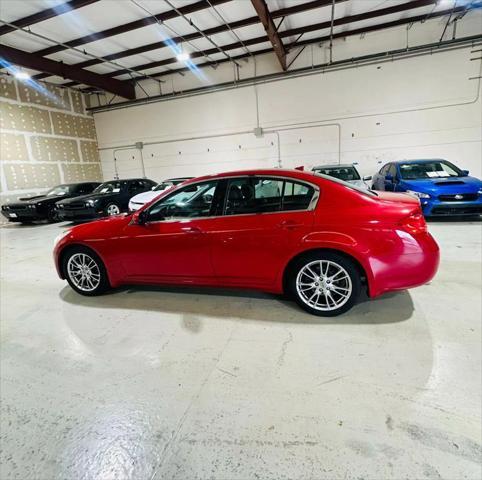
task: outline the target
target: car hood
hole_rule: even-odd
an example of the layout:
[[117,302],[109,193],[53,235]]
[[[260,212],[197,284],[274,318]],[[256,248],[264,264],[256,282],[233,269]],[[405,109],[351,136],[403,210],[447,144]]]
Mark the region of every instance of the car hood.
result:
[[117,233],[121,232],[130,222],[133,215],[124,213],[119,215],[102,218],[97,220],[75,226],[69,230],[69,235],[76,239],[88,241],[89,240],[102,240],[107,238],[111,238]]
[[107,199],[116,198],[118,195],[118,193],[107,193],[105,194],[90,194],[67,199],[63,200],[57,202],[57,204],[68,204],[80,202],[84,202],[88,200],[92,200]]
[[465,177],[456,177],[446,178],[440,177],[431,179],[409,180],[403,180],[402,183],[403,187],[409,190],[435,195],[445,194],[468,193],[477,193],[480,188],[482,188],[482,181],[474,177],[467,176]]
[[159,191],[161,190],[155,191],[150,190],[136,195],[130,199],[130,203],[131,202],[142,204],[145,204],[151,201],[165,192],[165,190]]
[[39,195],[37,196],[27,197],[21,198],[17,201],[8,203],[9,206],[16,205],[27,205],[31,204],[35,205],[40,202],[45,203],[54,203],[58,201],[60,199],[65,197],[59,196],[53,196]]

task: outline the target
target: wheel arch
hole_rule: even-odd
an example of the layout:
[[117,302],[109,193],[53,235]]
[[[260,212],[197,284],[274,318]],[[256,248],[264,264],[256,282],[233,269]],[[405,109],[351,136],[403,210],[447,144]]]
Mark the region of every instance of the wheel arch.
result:
[[62,279],[65,279],[65,275],[63,266],[65,257],[70,251],[74,251],[80,248],[85,249],[90,251],[98,257],[102,262],[106,271],[109,281],[110,281],[108,269],[106,267],[105,262],[101,255],[96,250],[91,247],[80,242],[76,243],[70,243],[64,246],[59,252],[57,259],[58,265],[57,264],[58,270]]
[[324,253],[335,253],[344,257],[353,262],[359,273],[362,280],[362,284],[367,288],[369,293],[371,280],[371,271],[368,270],[355,255],[343,249],[330,247],[313,247],[299,252],[288,261],[283,270],[282,279],[282,289],[285,293],[288,291],[287,284],[288,277],[291,272],[296,261],[304,256],[315,252]]

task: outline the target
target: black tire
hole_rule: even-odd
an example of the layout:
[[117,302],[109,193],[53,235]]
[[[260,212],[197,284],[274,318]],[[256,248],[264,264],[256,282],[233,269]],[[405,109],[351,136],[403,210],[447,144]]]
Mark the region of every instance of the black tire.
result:
[[[62,257],[62,270],[65,278],[73,290],[82,295],[87,296],[96,296],[105,292],[111,288],[106,270],[104,264],[99,256],[90,249],[82,246],[76,246],[68,249]],[[72,258],[77,259],[79,255],[83,255],[95,263],[96,268],[95,269],[90,262],[92,272],[99,275],[98,285],[89,291],[78,286],[79,281],[75,282],[75,277],[70,273],[69,266],[69,262]],[[97,278],[91,277],[92,282],[97,283]]]
[[[114,202],[109,202],[104,209],[104,212],[106,216],[111,216],[116,215],[121,213],[122,211],[121,207],[116,203]],[[109,213],[109,211],[111,208],[115,208],[119,211],[116,213]]]
[[60,221],[57,209],[54,207],[50,207],[47,212],[47,219],[49,223],[55,223]]
[[[357,267],[354,262],[344,255],[333,252],[322,252],[311,252],[304,255],[299,258],[291,265],[286,278],[286,289],[289,294],[298,304],[302,308],[309,313],[314,315],[326,317],[332,317],[340,315],[350,310],[357,301],[359,297],[361,289],[361,275]],[[337,282],[337,289],[352,290],[344,301],[340,301],[340,306],[335,309],[336,303],[329,309],[325,309],[315,308],[307,303],[307,297],[303,298],[302,294],[298,291],[297,284],[298,274],[302,279],[300,271],[314,262],[318,263],[319,261],[332,262],[324,266],[329,265],[329,272],[334,272],[339,267],[347,273],[349,279],[343,280],[345,286],[341,287]],[[319,287],[308,287],[307,292],[308,297]],[[316,264],[310,267],[317,273]],[[320,294],[327,302],[329,301],[324,294]],[[340,296],[334,295],[337,299],[342,297],[341,293]],[[318,279],[312,282],[319,282],[321,288],[321,283]]]

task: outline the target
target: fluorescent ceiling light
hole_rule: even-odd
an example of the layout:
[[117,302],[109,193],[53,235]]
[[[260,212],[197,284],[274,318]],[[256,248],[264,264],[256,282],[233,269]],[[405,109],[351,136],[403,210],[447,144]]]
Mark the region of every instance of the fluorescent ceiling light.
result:
[[28,80],[31,78],[29,74],[27,72],[21,71],[16,71],[14,74],[15,78],[19,79],[20,80]]
[[190,59],[190,55],[188,52],[184,52],[184,51],[177,54],[176,57],[179,62],[185,62],[189,60]]

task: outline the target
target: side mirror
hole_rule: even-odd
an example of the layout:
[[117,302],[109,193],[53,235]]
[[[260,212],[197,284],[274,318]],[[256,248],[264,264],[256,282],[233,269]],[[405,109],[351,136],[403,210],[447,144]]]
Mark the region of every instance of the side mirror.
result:
[[393,176],[390,174],[386,174],[385,179],[387,181],[393,181]]
[[154,191],[156,189],[156,185],[150,188],[152,189],[150,190]]
[[371,175],[369,176],[365,176],[364,175],[363,180],[366,181],[372,180],[372,176]]
[[133,220],[135,224],[142,226],[146,224],[148,217],[148,212],[145,210],[141,210],[143,211],[134,214]]
[[468,176],[470,172],[468,171],[470,170],[462,170],[462,172],[464,176]]

